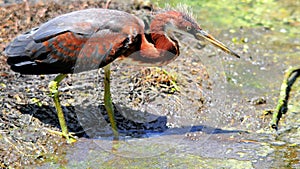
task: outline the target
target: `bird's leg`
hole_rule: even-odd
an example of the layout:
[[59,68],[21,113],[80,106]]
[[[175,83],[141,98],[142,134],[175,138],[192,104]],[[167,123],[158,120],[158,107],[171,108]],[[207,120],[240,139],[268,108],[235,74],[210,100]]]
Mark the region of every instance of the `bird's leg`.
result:
[[119,133],[118,132],[116,123],[114,113],[114,108],[112,102],[110,90],[110,72],[111,74],[110,68],[110,64],[108,64],[108,65],[104,67],[105,76],[104,79],[104,102],[105,108],[108,114],[111,125],[113,132],[114,136],[114,140],[118,140]]
[[61,135],[66,138],[68,143],[71,143],[76,141],[76,139],[69,134],[66,123],[62,109],[60,104],[59,95],[59,90],[58,92],[59,83],[68,75],[66,74],[60,74],[53,80],[49,83],[49,86],[50,94],[53,99],[56,109],[60,126],[62,131]]
[[288,102],[289,96],[291,89],[292,86],[296,80],[300,75],[300,69],[294,68],[290,68],[285,74],[283,82],[281,86],[280,94],[278,103],[276,107],[274,114],[273,112],[273,117],[271,122],[271,126],[272,128],[277,130],[279,121],[282,115],[286,113],[288,109]]

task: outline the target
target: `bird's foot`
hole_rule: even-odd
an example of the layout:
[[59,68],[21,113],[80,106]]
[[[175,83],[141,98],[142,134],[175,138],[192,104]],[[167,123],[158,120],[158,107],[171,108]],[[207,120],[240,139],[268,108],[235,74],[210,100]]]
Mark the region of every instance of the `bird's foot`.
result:
[[46,128],[47,131],[53,134],[58,135],[63,137],[68,141],[66,142],[70,144],[75,142],[77,141],[76,136],[73,135],[76,133],[71,133],[67,132],[69,133],[64,133],[62,132],[49,129]]

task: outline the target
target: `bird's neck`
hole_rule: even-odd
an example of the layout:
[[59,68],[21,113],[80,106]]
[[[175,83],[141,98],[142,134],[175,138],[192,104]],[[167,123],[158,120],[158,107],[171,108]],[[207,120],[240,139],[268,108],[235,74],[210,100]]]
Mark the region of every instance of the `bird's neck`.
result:
[[161,13],[156,15],[150,24],[150,32],[141,35],[141,42],[140,51],[137,53],[133,53],[127,56],[128,60],[132,63],[137,63],[142,65],[153,66],[159,66],[164,65],[169,63],[173,60],[178,56],[179,56],[179,47],[177,41],[173,39],[168,37],[165,31],[165,26],[170,22],[172,18],[170,18],[167,14],[163,13]]
[[176,15],[173,14],[171,10],[170,12],[160,13],[156,15],[155,16],[150,25],[150,32],[151,38],[153,41],[154,46],[158,49],[166,50],[174,54],[175,55],[179,55],[179,50],[177,41],[168,36],[166,30],[166,25],[176,19]]

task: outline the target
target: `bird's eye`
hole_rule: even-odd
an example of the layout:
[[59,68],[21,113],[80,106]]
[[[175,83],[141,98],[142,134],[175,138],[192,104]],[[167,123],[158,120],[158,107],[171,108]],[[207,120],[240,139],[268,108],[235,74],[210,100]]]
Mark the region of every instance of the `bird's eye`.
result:
[[192,29],[191,26],[187,26],[186,29],[188,31],[190,31]]

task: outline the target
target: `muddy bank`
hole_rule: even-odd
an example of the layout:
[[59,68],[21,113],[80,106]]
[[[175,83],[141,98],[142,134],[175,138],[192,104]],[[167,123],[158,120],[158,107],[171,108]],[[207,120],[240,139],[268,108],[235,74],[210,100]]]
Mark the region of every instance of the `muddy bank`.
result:
[[[220,40],[242,55],[242,59],[235,59],[202,42],[198,42],[188,37],[181,37],[181,56],[169,65],[161,68],[142,68],[117,62],[112,65],[112,93],[117,114],[118,126],[125,131],[119,143],[114,145],[109,136],[105,137],[100,133],[107,127],[99,123],[102,118],[107,125],[103,102],[103,71],[92,71],[76,75],[71,75],[63,81],[61,88],[61,98],[69,129],[79,138],[75,145],[67,145],[61,137],[51,133],[48,129],[60,131],[55,109],[48,94],[48,84],[55,76],[25,76],[12,72],[6,64],[4,55],[0,55],[0,98],[1,102],[0,123],[0,157],[1,167],[39,166],[57,168],[64,166],[71,168],[99,168],[99,166],[120,168],[120,166],[154,168],[194,168],[200,165],[206,168],[215,168],[222,166],[229,168],[289,168],[297,168],[299,164],[299,91],[299,82],[297,82],[292,92],[290,111],[282,120],[278,134],[268,128],[272,110],[276,104],[284,70],[290,65],[299,65],[299,38],[293,32],[297,27],[298,20],[294,18],[296,11],[291,8],[298,4],[296,0],[290,3],[278,1],[281,13],[287,14],[292,11],[286,22],[276,19],[273,23],[280,23],[280,28],[269,22],[270,16],[264,15],[263,20],[258,19],[262,10],[256,6],[267,4],[262,9],[270,8],[266,2],[252,4],[251,2],[242,6],[223,6],[234,12],[238,22],[233,22],[228,19],[221,19],[226,26],[217,26],[220,18],[206,19],[210,15],[221,16],[225,10],[210,10],[218,8],[214,5],[201,3],[200,18],[201,24]],[[0,8],[1,18],[0,47],[1,49],[18,34],[38,25],[53,17],[70,11],[93,7],[101,7],[106,3],[99,1],[81,1],[71,2],[67,1],[60,3],[41,3],[31,4],[29,9],[22,3]],[[134,12],[132,3],[112,3],[111,8]],[[249,20],[249,16],[253,16],[256,20]],[[250,9],[234,11],[236,9]],[[292,26],[290,31],[287,26]],[[275,2],[271,2],[273,8]]]

